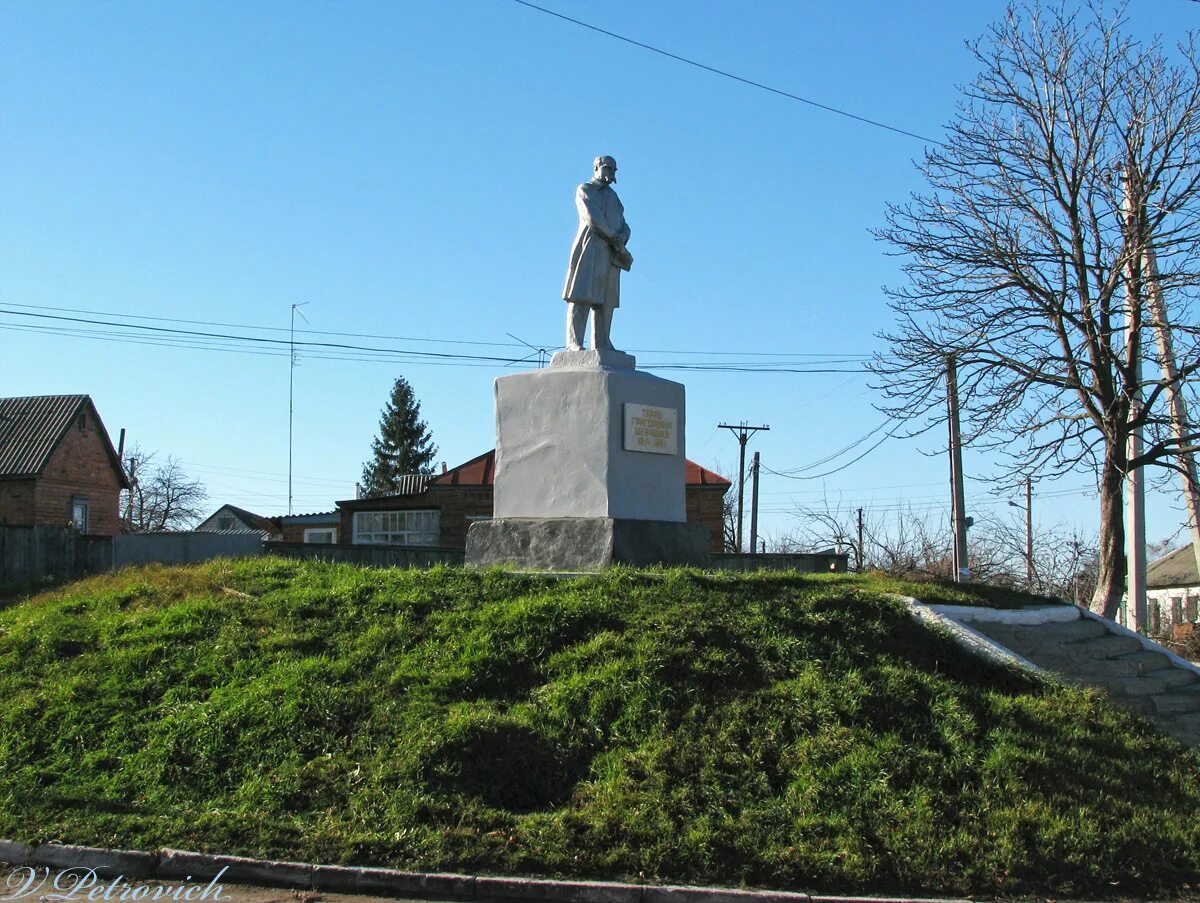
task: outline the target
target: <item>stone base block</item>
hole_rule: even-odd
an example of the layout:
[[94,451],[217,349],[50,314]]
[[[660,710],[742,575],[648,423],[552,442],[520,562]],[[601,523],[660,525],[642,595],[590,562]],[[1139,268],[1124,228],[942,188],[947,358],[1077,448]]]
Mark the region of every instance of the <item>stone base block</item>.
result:
[[636,357],[614,349],[581,349],[558,351],[551,357],[550,368],[583,368],[636,369]]
[[[495,518],[600,518],[686,522],[685,389],[681,384],[634,370],[582,365],[556,367],[501,377],[495,381],[497,450],[493,509]],[[617,352],[560,352],[597,359]],[[650,425],[647,413],[653,412],[655,421]],[[646,431],[647,426],[659,426],[663,429]]]
[[591,571],[615,564],[635,566],[666,565],[708,566],[709,530],[701,524],[606,518],[500,518],[472,523],[469,528],[466,546],[466,564],[473,566],[505,565],[525,569],[560,571]]

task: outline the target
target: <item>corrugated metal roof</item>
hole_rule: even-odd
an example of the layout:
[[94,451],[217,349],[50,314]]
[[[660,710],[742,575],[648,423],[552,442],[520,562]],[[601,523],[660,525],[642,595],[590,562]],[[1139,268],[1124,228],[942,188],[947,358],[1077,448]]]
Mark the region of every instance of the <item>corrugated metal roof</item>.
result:
[[[279,531],[279,524],[272,519],[231,504],[224,504],[201,522],[200,526],[212,521],[223,512],[229,512],[238,518],[248,528],[240,532],[254,532],[275,533]],[[199,532],[230,532],[228,531],[207,529]]]
[[36,477],[42,471],[62,436],[80,410],[89,400],[87,395],[53,395],[45,396],[0,398],[0,478]]
[[425,492],[430,482],[434,478],[432,474],[405,474],[397,478],[397,485],[395,491],[387,495],[417,495]]
[[1147,587],[1154,589],[1200,585],[1200,576],[1197,572],[1197,567],[1191,543],[1150,563],[1147,569]]

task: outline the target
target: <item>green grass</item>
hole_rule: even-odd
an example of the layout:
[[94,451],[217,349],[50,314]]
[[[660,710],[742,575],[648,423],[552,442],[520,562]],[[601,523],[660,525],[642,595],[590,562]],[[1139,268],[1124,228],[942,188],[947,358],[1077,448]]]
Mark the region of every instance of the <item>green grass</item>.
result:
[[822,891],[1066,895],[1180,894],[1200,878],[1200,758],[1092,694],[1055,687],[967,658],[945,638],[911,621],[889,592],[906,590],[880,578],[618,570],[575,581],[458,570],[384,571],[274,559],[253,559],[184,568],[151,567],[95,578],[24,600],[0,612],[0,837],[138,848],[172,847],[313,861],[373,864],[415,869],[761,886]]

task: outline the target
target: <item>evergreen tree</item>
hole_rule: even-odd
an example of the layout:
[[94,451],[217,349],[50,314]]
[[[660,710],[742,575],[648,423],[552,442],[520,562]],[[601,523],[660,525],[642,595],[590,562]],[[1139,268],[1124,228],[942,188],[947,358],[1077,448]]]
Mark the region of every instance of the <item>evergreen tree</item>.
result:
[[379,435],[372,442],[372,459],[364,465],[362,475],[363,496],[370,497],[392,494],[399,490],[399,478],[406,474],[433,473],[432,462],[437,453],[426,423],[420,419],[420,406],[407,379],[397,378],[381,417]]

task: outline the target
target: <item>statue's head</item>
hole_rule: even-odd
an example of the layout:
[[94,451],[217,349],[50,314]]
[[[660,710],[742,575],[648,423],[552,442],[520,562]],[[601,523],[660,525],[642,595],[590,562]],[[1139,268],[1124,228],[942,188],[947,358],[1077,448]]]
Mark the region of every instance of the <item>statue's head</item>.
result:
[[594,162],[594,177],[599,180],[607,184],[615,183],[617,166],[615,159],[607,155],[601,155],[596,158]]

